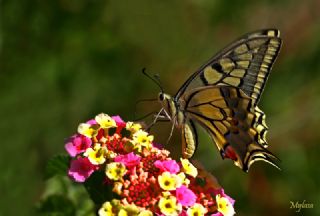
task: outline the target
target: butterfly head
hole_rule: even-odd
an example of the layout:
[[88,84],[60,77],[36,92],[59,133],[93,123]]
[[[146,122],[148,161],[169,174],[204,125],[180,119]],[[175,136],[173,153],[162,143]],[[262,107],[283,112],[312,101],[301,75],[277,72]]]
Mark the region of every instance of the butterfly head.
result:
[[175,103],[173,99],[170,95],[163,92],[160,92],[158,96],[158,100],[162,106],[165,111],[171,119],[176,113],[176,108]]
[[171,96],[163,92],[160,92],[158,96],[158,100],[161,104],[162,103],[168,100],[171,100]]
[[[150,76],[145,70],[145,68],[143,68],[142,73],[151,80],[160,88],[160,92],[158,96],[158,100],[161,104],[165,113],[165,114],[166,117],[170,119],[174,119],[173,118],[176,114],[177,113],[176,104],[175,100],[169,95],[165,93],[163,87],[162,87],[160,79],[158,75]],[[164,114],[164,113],[162,113],[160,114]]]

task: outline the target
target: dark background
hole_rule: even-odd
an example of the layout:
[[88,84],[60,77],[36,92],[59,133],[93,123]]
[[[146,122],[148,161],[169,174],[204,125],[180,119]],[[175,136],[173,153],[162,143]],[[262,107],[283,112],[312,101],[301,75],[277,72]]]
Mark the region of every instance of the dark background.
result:
[[[50,190],[43,180],[44,167],[48,159],[55,154],[64,152],[64,139],[76,132],[77,125],[102,112],[112,115],[120,114],[125,120],[133,120],[135,100],[156,97],[159,89],[140,73],[143,66],[152,74],[158,73],[166,91],[173,94],[188,77],[217,51],[244,33],[261,28],[275,27],[281,30],[283,45],[280,56],[273,69],[259,106],[266,114],[269,128],[268,139],[271,149],[281,160],[281,172],[262,162],[254,164],[248,175],[234,166],[231,161],[222,161],[214,146],[204,134],[201,138],[203,144],[196,155],[217,178],[228,194],[236,200],[235,208],[239,215],[320,215],[319,133],[320,119],[320,1],[315,0],[253,1],[165,0],[159,1],[138,0],[134,1],[62,0],[43,1],[39,0],[20,1],[15,0],[0,2],[0,23],[0,135],[1,139],[0,162],[0,215],[32,215],[30,210],[43,196],[44,192]],[[170,125],[162,124],[154,129],[158,142],[165,143]],[[290,202],[303,201],[314,204],[314,209],[302,209],[300,213],[290,207]],[[181,150],[178,132],[168,146]],[[137,112],[141,115],[152,109],[150,104],[140,104]]]

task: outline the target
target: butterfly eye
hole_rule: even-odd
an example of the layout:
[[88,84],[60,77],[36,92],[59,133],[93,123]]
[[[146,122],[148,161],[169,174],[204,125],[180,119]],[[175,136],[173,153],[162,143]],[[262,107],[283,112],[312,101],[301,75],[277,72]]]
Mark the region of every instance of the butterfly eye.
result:
[[162,101],[164,100],[164,94],[163,93],[159,93],[159,100]]

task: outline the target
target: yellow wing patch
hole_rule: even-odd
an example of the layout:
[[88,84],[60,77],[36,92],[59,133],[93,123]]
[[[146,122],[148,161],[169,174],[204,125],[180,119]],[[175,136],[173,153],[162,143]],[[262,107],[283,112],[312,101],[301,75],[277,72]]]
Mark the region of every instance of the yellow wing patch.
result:
[[206,81],[208,84],[212,84],[216,83],[222,78],[223,74],[219,73],[218,71],[214,69],[210,66],[209,66],[204,69],[203,76],[204,76]]

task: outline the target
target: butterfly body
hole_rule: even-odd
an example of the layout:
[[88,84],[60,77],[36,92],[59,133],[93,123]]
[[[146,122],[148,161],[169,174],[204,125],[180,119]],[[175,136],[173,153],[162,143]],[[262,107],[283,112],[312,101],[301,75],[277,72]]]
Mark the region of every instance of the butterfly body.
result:
[[278,54],[281,44],[280,34],[278,30],[274,29],[268,29],[250,33],[244,36],[232,43],[211,59],[208,63],[203,66],[186,81],[174,97],[162,92],[159,95],[159,100],[163,108],[161,114],[166,118],[172,121],[175,126],[182,131],[182,154],[184,158],[191,158],[197,149],[198,141],[197,124],[206,130],[216,145],[222,157],[232,159],[236,165],[247,172],[253,162],[260,160],[265,161],[277,167],[274,161],[278,159],[272,153],[267,150],[266,133],[268,129],[265,122],[265,115],[257,106],[262,92],[272,66]]

